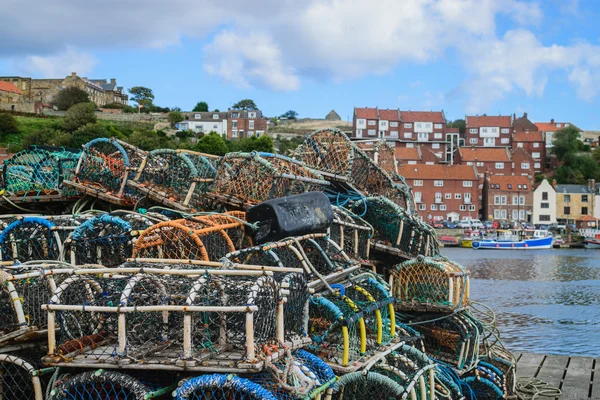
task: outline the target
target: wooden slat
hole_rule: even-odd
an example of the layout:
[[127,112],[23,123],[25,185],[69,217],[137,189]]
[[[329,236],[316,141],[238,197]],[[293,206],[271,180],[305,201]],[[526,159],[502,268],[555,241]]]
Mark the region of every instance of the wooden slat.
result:
[[561,399],[588,399],[590,383],[592,378],[592,374],[593,358],[587,357],[571,357],[561,389],[563,392]]
[[538,373],[537,378],[545,382],[550,386],[556,388],[560,388],[561,384],[569,358],[568,356],[556,355],[547,355],[545,359],[541,369]]
[[591,399],[594,400],[600,400],[600,358],[599,358],[595,360],[595,366],[593,382]]
[[545,356],[540,354],[536,354],[524,353],[519,360],[517,364],[517,368],[516,373],[518,377],[534,377],[536,374]]

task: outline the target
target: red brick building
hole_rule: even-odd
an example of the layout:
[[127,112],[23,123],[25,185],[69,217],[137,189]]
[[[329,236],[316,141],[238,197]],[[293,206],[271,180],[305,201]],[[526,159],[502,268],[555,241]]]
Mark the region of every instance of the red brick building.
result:
[[267,133],[267,122],[260,110],[233,110],[231,109],[227,111],[227,138],[230,139],[243,138],[255,136],[261,136]]
[[464,136],[466,146],[502,147],[511,147],[512,141],[511,135],[512,131],[512,116],[466,116],[466,130]]
[[[541,133],[545,143],[547,149],[553,147],[552,142],[554,133],[557,131],[570,126],[575,126],[569,122],[557,122],[553,119],[549,122],[536,122],[535,124]],[[581,134],[584,132],[578,128]],[[584,139],[580,135],[581,140]]]
[[533,209],[533,193],[532,182],[527,176],[503,176],[493,175],[491,176],[486,176],[483,189],[483,193],[482,212],[484,220],[506,220],[526,222],[530,222],[532,217]]
[[356,139],[376,139],[381,137],[379,134],[379,112],[377,108],[359,108],[355,107],[353,115],[353,126],[351,138]]
[[396,144],[397,147],[415,147],[417,144],[428,148],[441,160],[446,161],[447,145],[446,133],[447,127],[447,122],[443,111],[400,111],[401,122],[400,137]]
[[480,194],[476,166],[456,165],[452,166],[439,164],[433,165],[411,165],[405,164],[398,167],[398,173],[405,178],[407,183],[412,189],[417,209],[421,218],[427,221],[442,220],[457,220],[467,217],[477,218],[479,214],[479,200]]
[[517,175],[526,176],[533,180],[535,176],[535,161],[530,154],[522,148],[518,147],[513,149],[510,153],[511,157],[511,172],[505,175]]
[[532,156],[532,168],[535,173],[541,173],[545,172],[546,147],[543,137],[542,132],[538,131],[531,131],[529,132],[522,131],[513,133],[513,149],[522,149]]
[[395,147],[395,154],[399,164],[407,164],[411,165],[418,164],[440,164],[440,159],[427,147],[419,145],[415,147]]

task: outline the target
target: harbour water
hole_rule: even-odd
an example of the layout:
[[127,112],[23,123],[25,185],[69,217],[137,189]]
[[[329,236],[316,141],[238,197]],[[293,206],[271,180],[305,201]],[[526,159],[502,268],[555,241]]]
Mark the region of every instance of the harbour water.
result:
[[471,298],[492,307],[495,312],[503,343],[511,350],[547,354],[582,355],[600,358],[600,250],[566,249],[515,251],[476,250],[459,248],[444,248],[442,254],[464,265],[471,273]]

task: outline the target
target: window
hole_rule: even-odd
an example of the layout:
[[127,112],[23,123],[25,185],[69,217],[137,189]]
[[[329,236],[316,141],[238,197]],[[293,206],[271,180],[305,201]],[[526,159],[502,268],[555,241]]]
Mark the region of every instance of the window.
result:
[[502,219],[506,219],[507,217],[507,210],[501,210],[501,217]]
[[508,144],[510,141],[510,139],[508,138],[502,138],[501,141],[502,144]]
[[420,203],[422,199],[422,193],[420,192],[414,192],[414,198],[415,202]]
[[430,209],[436,211],[437,209],[437,204],[431,204]]
[[588,213],[588,207],[582,207],[581,210],[581,214],[583,215],[587,215]]
[[545,202],[542,202],[541,204],[541,208],[545,209],[549,209],[549,203]]
[[535,169],[539,169],[541,168],[541,164],[539,163],[534,163],[534,167]]
[[463,181],[463,187],[472,187],[473,182],[471,181]]
[[414,148],[414,143],[406,143],[406,148]]
[[566,203],[570,203],[570,195],[564,195],[564,202]]
[[434,127],[436,129],[442,129],[442,124],[435,124]]
[[468,131],[472,134],[476,134],[478,133],[478,129],[474,128],[472,128]]
[[433,149],[438,149],[440,148],[440,144],[438,143],[433,143],[432,146]]
[[405,123],[404,126],[404,128],[412,128],[412,123]]
[[471,162],[467,162],[466,164],[467,166],[471,166],[474,164]]
[[380,121],[380,125],[383,127],[387,127],[387,125],[388,121]]
[[442,201],[442,193],[440,192],[436,192],[435,195],[435,202],[437,203],[441,203]]
[[369,126],[373,126],[376,125],[376,121],[372,120],[369,120],[368,123]]
[[495,138],[486,138],[488,137],[484,138],[484,146],[488,147],[492,147],[495,146]]
[[469,205],[469,211],[475,211],[475,205]]
[[390,127],[398,127],[398,122],[390,122]]
[[455,193],[455,199],[460,199],[462,198],[462,194],[460,193]]
[[512,189],[512,184],[507,184],[508,189]]
[[423,186],[423,181],[421,180],[415,180],[413,184],[413,186]]
[[561,123],[557,123],[556,126],[557,127],[559,128],[563,126],[562,125]]
[[519,199],[520,205],[525,205],[525,198],[524,196],[520,196]]
[[504,163],[500,162],[496,162],[498,163],[495,163],[495,168],[498,169],[504,169]]
[[440,210],[442,211],[446,211],[447,207],[447,206],[443,204],[441,205],[440,206]]
[[428,133],[426,132],[418,132],[418,141],[428,141]]
[[542,221],[550,221],[551,219],[550,220],[550,215],[545,215],[545,214],[543,215],[539,215],[539,220]]
[[534,152],[533,151],[532,156],[534,159],[539,159],[541,155],[540,152]]
[[248,118],[256,118],[256,112],[248,112]]
[[444,185],[444,184],[443,180],[434,180],[434,186],[439,187],[445,186]]
[[442,139],[443,136],[442,133],[434,133],[434,138],[437,139]]
[[194,117],[194,119],[201,119],[201,114],[195,114]]
[[512,213],[512,218],[513,220],[517,220],[519,217],[519,215],[518,210],[513,210]]
[[470,138],[469,141],[470,144],[476,144],[478,143],[478,139],[476,138]]
[[467,210],[467,206],[465,205],[460,205],[459,208],[460,211],[465,211]]
[[213,125],[213,129],[216,130],[218,129],[218,125]]
[[523,187],[524,190],[527,190],[527,184],[524,184]]
[[371,136],[375,136],[376,134],[376,130],[372,129],[369,129],[368,131],[368,135]]
[[212,118],[216,120],[219,119],[219,115],[217,114],[213,114]]
[[234,112],[233,114],[232,112],[232,118],[239,118],[239,114],[238,112]]
[[502,218],[500,216],[500,210],[495,209],[494,212],[494,219],[498,219]]
[[486,128],[481,128],[481,132],[483,133],[487,133],[488,131],[488,129]]
[[464,199],[465,203],[470,203],[471,201],[471,194],[469,193],[464,193]]
[[254,129],[254,122],[255,122],[254,120],[250,120],[249,123],[248,129]]
[[415,165],[418,163],[414,160],[409,160],[407,164],[411,165]]
[[408,139],[412,138],[412,132],[405,132],[404,134],[404,138],[408,138]]
[[588,202],[588,195],[582,195],[581,201],[584,202]]
[[542,200],[547,201],[548,199],[548,192],[542,192]]
[[237,129],[238,125],[238,121],[237,120],[233,120],[235,121],[232,121],[232,127],[233,129]]
[[501,196],[501,203],[502,205],[506,205],[507,203],[507,196]]
[[396,138],[398,137],[398,131],[394,130],[391,130],[389,134],[389,136]]
[[533,148],[539,148],[539,142],[534,142],[533,144]]
[[484,162],[477,162],[476,165],[478,167],[482,167],[484,166]]
[[452,194],[450,193],[445,193],[445,199],[450,199],[452,198]]
[[232,130],[232,138],[237,138],[238,136],[238,131],[236,130]]
[[570,207],[566,206],[568,207],[564,207],[564,215],[570,215]]
[[496,205],[500,205],[500,196],[494,196],[494,204]]
[[523,148],[523,144],[524,145],[522,142],[518,142],[520,143],[517,143],[517,147],[522,148]]
[[513,196],[512,204],[514,205],[518,205],[518,196]]
[[502,128],[501,131],[501,133],[509,133],[510,129],[509,131],[509,128]]
[[426,210],[426,204],[419,204],[419,210],[423,211]]
[[530,168],[530,164],[528,163],[522,163],[521,166],[522,169],[528,169]]
[[522,185],[520,184],[517,185],[518,189],[522,189]]

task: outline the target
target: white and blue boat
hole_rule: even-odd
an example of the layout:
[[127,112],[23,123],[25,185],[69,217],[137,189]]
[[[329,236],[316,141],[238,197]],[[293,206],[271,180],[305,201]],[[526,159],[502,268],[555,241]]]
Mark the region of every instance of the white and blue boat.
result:
[[553,245],[553,236],[547,231],[538,230],[534,231],[532,236],[527,236],[526,232],[517,230],[497,230],[495,233],[495,237],[483,239],[478,241],[473,241],[472,246],[473,249],[509,250],[528,250],[551,249]]

